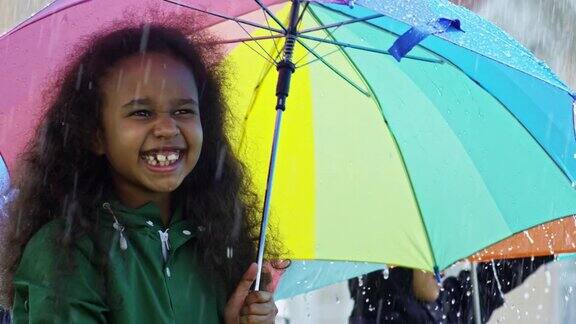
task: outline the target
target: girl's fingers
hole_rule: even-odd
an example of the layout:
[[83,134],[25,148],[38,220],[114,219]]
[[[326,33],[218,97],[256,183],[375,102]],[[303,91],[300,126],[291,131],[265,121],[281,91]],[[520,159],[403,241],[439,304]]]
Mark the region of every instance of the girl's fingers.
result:
[[243,276],[239,283],[234,292],[229,299],[225,308],[225,317],[227,323],[232,323],[238,320],[239,313],[244,304],[246,297],[250,293],[250,288],[255,279],[256,279],[257,267],[256,263],[252,263],[248,269]]
[[245,305],[255,303],[265,303],[273,300],[273,294],[269,292],[265,291],[250,291],[246,298],[244,303]]
[[264,303],[258,303],[246,304],[242,307],[240,315],[267,315],[274,314],[274,316],[277,312],[277,308],[275,304],[271,301]]

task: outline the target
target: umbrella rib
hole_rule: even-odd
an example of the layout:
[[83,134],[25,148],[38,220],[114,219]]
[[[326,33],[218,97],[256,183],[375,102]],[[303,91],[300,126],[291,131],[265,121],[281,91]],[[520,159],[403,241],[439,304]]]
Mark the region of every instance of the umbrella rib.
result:
[[[307,35],[299,34],[299,37],[314,41],[330,44],[342,47],[349,48],[371,52],[381,54],[388,55],[392,55],[386,50],[385,50],[358,45],[342,42],[322,39],[317,37]],[[427,62],[434,63],[438,63],[442,64],[445,61],[438,59],[434,59],[417,56],[410,55],[406,55],[403,59],[410,59]]]
[[162,1],[170,3],[200,12],[208,14],[217,17],[225,19],[252,26],[258,28],[281,34],[285,34],[285,31],[278,29],[266,26],[253,22],[243,19],[229,16],[205,10],[188,5],[171,0],[162,0]]
[[[271,28],[268,16],[264,10],[262,12],[265,19],[266,23],[269,28]],[[278,48],[278,44],[276,40],[277,39],[273,39],[274,44],[274,48],[275,52],[280,52],[280,50]],[[272,32],[270,32],[270,35],[273,36]],[[279,35],[282,37],[285,35]]]
[[279,19],[269,10],[267,6],[266,6],[259,0],[254,0],[274,21],[281,27],[284,33],[288,32],[286,28]]
[[[241,42],[244,44],[253,51],[261,57],[266,61],[271,64],[275,65],[276,64],[275,61],[270,61],[274,59],[269,55],[268,55],[269,57],[268,58],[262,54],[257,50],[251,46],[250,46],[248,42]],[[262,48],[260,45],[259,46]]]
[[[319,44],[324,44],[321,42],[317,42],[312,49],[315,50],[321,45]],[[302,58],[298,59],[295,63],[296,65],[301,61],[306,58],[306,56],[305,54]],[[315,59],[300,66],[304,66],[312,63],[318,60],[318,58]],[[339,50],[339,48],[337,48],[337,49],[327,54],[322,56],[323,57],[325,57]],[[326,33],[326,34],[323,39],[325,40],[326,39],[329,37],[329,33]],[[339,26],[334,29],[334,33],[339,27]]]
[[[309,61],[301,65],[297,65],[297,68],[300,68],[311,64],[320,60],[317,58],[314,59]],[[339,52],[341,50],[337,48],[321,56],[324,57],[324,58],[335,53]],[[296,64],[301,61],[301,60],[305,58],[305,56],[297,62],[296,63]]]
[[333,27],[337,27],[358,22],[362,22],[373,19],[379,18],[385,16],[381,14],[375,14],[365,17],[352,19],[345,21],[330,24],[307,29],[300,31],[301,34],[306,33],[322,30],[328,29]]
[[353,81],[328,62],[311,48],[299,39],[297,39],[298,43],[300,44],[314,56],[323,63],[335,73],[355,88],[368,97],[372,96],[371,95],[371,94]]
[[[272,64],[276,64],[276,63],[274,59],[262,46],[248,31],[246,28],[239,23],[237,23],[242,30],[256,43],[268,57],[271,61],[269,61],[274,63]],[[248,47],[253,48],[247,44],[249,43],[244,42]]]
[[309,2],[306,2],[304,5],[304,7],[301,12],[299,17],[298,18],[296,25],[297,26],[301,23],[304,15],[308,8],[309,4]]
[[272,35],[268,36],[262,36],[254,37],[240,38],[234,39],[222,40],[211,42],[209,43],[212,44],[225,44],[236,43],[253,41],[262,40],[275,39],[284,37],[284,35]]
[[[308,6],[309,2],[306,2],[306,5],[303,10],[299,18],[299,19],[303,19],[303,17],[308,8]],[[294,63],[296,65],[307,57],[307,56],[305,53],[303,56]],[[319,47],[319,45],[324,44],[320,42],[318,42],[311,48],[315,49]],[[299,67],[305,66],[318,60],[319,59],[315,59],[302,65]],[[327,32],[324,38],[325,40],[329,35]],[[325,57],[331,54],[330,52],[329,54],[323,56]],[[336,30],[340,27],[338,27],[334,30]]]

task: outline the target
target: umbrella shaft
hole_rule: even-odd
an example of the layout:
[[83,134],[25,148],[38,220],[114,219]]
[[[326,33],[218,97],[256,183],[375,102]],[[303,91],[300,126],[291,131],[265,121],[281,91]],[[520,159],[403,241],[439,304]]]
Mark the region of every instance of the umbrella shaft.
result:
[[291,76],[295,69],[295,65],[291,60],[294,46],[297,35],[297,26],[299,11],[300,0],[292,0],[292,4],[290,16],[290,20],[286,35],[286,39],[284,47],[284,60],[278,63],[277,69],[279,73],[276,91],[277,98],[276,113],[276,118],[267,181],[262,220],[261,224],[259,241],[257,262],[258,266],[254,290],[259,292],[261,277],[268,220],[270,211],[270,205],[276,158],[278,142],[283,111],[285,110],[285,103],[288,96]]
[[276,160],[278,142],[279,138],[283,110],[278,109],[276,115],[276,119],[270,160],[264,204],[262,220],[261,224],[257,259],[258,267],[254,291],[260,291],[260,282],[264,256],[267,227],[270,210],[270,205]]

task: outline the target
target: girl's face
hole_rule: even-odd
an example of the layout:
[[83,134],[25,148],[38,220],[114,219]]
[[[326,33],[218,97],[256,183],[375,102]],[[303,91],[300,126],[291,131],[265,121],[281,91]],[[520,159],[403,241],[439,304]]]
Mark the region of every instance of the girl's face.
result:
[[190,69],[178,60],[165,54],[151,53],[130,57],[118,63],[101,81],[103,96],[103,133],[97,144],[97,152],[106,156],[112,168],[114,183],[119,194],[137,199],[148,198],[160,193],[168,193],[174,191],[194,168],[199,158],[202,146],[203,134],[200,117],[198,92],[195,79]]

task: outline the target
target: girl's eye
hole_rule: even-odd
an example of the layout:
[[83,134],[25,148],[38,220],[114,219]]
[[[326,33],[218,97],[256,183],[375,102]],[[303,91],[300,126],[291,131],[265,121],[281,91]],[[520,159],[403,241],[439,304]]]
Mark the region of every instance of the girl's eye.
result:
[[174,116],[185,117],[192,117],[196,115],[198,115],[197,114],[196,110],[189,108],[182,108],[184,109],[179,109],[173,112]]
[[130,113],[130,116],[133,116],[141,118],[148,118],[152,116],[152,114],[150,111],[144,110],[137,110]]

